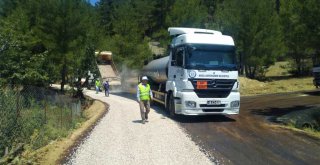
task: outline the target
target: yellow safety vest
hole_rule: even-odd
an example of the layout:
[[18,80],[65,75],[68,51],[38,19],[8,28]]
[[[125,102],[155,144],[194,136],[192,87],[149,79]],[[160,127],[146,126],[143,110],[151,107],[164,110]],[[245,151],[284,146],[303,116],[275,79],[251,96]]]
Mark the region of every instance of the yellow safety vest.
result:
[[100,81],[96,81],[95,84],[95,85],[99,87],[100,85]]
[[148,84],[147,83],[146,88],[141,82],[138,86],[140,93],[140,100],[144,100],[145,101],[150,100],[150,85]]

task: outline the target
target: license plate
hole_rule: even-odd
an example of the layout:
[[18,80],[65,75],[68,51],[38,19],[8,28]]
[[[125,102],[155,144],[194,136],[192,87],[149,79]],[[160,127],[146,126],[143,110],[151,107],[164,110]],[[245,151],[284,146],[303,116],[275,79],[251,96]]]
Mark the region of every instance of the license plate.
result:
[[197,81],[197,89],[207,89],[207,83],[208,85],[207,81]]
[[207,104],[210,105],[221,105],[221,101],[219,100],[213,100],[211,101],[207,101]]

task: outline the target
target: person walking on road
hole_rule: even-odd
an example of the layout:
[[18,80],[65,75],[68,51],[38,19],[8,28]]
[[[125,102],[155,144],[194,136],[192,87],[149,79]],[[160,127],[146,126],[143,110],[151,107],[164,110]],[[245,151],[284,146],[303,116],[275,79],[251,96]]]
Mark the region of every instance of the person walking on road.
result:
[[99,79],[96,79],[95,83],[96,89],[96,93],[97,95],[100,90],[100,86],[101,84]]
[[103,84],[105,91],[105,96],[108,97],[109,97],[109,83],[107,79]]
[[150,100],[154,99],[153,98],[153,95],[149,84],[148,83],[148,78],[145,76],[142,77],[142,81],[137,87],[137,99],[140,107],[140,111],[142,120],[142,123],[145,124],[145,122],[148,122],[148,115],[150,111]]

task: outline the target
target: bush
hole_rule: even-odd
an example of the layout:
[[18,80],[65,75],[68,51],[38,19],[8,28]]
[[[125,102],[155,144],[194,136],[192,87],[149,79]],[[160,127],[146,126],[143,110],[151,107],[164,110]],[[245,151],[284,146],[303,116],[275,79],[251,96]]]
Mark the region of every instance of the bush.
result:
[[51,141],[57,139],[67,136],[71,130],[75,128],[77,124],[83,120],[82,116],[81,103],[79,100],[75,100],[65,96],[54,93],[53,91],[42,88],[34,87],[17,87],[15,88],[4,88],[0,89],[0,156],[4,155],[5,149],[7,146],[11,151],[19,144],[25,144],[26,149],[34,150],[46,145]]

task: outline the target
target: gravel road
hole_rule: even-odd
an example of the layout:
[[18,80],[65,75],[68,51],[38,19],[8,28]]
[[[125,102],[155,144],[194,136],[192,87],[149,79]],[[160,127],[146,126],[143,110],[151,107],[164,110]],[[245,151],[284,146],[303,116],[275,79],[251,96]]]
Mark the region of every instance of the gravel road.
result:
[[215,164],[209,160],[209,159],[178,125],[177,123],[163,115],[161,111],[151,109],[149,116],[149,122],[145,124],[140,123],[140,115],[138,103],[133,99],[119,95],[110,94],[110,97],[104,97],[103,93],[95,94],[95,91],[85,91],[85,94],[95,99],[97,99],[107,103],[110,105],[110,111],[99,123],[90,134],[76,150],[66,164],[86,165],[97,164],[104,164],[108,165],[113,164],[137,164],[141,165],[146,164],[177,164],[189,165]]

